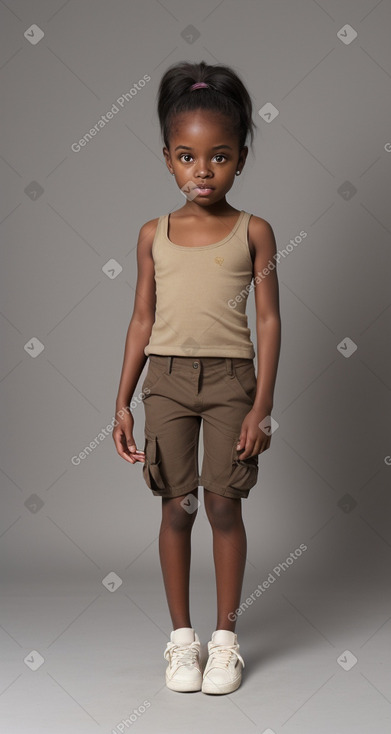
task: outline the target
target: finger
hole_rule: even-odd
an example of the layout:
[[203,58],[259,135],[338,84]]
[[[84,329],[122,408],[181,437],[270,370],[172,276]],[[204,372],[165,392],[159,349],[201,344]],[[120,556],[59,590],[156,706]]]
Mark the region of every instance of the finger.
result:
[[134,464],[136,460],[132,458],[132,455],[130,455],[124,449],[120,448],[119,450],[117,449],[119,455],[129,463],[130,463]]
[[244,460],[248,458],[252,455],[252,451],[251,447],[247,447],[239,456],[240,460]]
[[242,449],[244,449],[246,442],[247,432],[244,430],[242,430],[240,434],[238,442],[236,446],[236,449],[240,451]]
[[133,464],[137,462],[144,462],[145,460],[145,456],[144,452],[138,451],[127,454],[126,455],[127,459],[128,457],[129,462],[133,463]]
[[132,464],[136,463],[137,459],[137,448],[132,437],[126,443],[126,451],[130,461]]
[[[246,449],[246,439],[242,437],[239,443],[236,448],[238,453],[239,459],[245,459],[247,458]],[[239,446],[240,448],[237,447]],[[248,450],[248,445],[247,448]]]
[[134,439],[132,435],[130,435],[125,437],[126,439],[126,444],[130,452],[132,452],[132,453],[137,451],[137,448]]
[[117,432],[114,434],[113,432],[113,437],[116,448],[118,454],[124,458],[127,458],[127,453],[125,456],[124,447],[124,438],[123,433],[119,433]]
[[134,439],[132,433],[131,433],[127,435],[129,436],[125,436],[126,442],[126,447],[128,452],[130,456],[135,458],[136,461],[139,452],[137,451],[137,447]]
[[[135,464],[136,459],[131,458],[134,452],[130,452],[130,451],[126,443],[126,439],[123,431],[118,432],[120,433],[113,434],[113,436],[117,451],[118,454],[129,463]],[[134,441],[131,436],[129,443],[134,446],[134,450],[136,450],[136,446],[134,445]]]
[[239,458],[242,460],[246,459],[252,454],[254,445],[254,441],[250,440],[249,440],[244,441],[243,439],[243,449],[244,450],[239,453]]

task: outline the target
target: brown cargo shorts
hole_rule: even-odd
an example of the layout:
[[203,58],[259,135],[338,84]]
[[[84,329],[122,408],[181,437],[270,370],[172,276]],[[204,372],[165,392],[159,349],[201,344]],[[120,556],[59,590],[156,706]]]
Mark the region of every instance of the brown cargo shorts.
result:
[[[153,495],[169,498],[187,494],[201,485],[209,491],[231,498],[247,498],[250,490],[258,481],[258,454],[242,460],[236,448],[239,438],[243,420],[252,407],[255,397],[257,383],[253,360],[242,358],[165,356],[150,353],[147,373],[142,385],[142,399],[145,411],[144,445],[145,459],[143,466],[143,476]],[[201,419],[203,420],[203,459],[200,475],[198,464],[198,450]]]

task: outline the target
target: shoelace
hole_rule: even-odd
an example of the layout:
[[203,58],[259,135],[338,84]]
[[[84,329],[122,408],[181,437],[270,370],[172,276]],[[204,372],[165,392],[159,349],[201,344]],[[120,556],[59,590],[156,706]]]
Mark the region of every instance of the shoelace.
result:
[[197,663],[197,655],[199,654],[200,642],[194,641],[189,644],[183,645],[168,641],[166,649],[164,652],[164,657],[167,661],[170,659],[178,665],[185,665]]
[[242,657],[237,650],[233,647],[222,645],[212,644],[210,647],[209,657],[211,658],[212,667],[219,667],[223,668],[228,667],[233,654],[239,659],[243,666],[244,669],[245,665]]

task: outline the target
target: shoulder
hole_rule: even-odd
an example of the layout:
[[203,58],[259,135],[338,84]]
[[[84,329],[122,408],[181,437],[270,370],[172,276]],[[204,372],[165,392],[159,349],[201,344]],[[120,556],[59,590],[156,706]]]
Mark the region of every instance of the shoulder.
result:
[[264,238],[270,236],[273,232],[271,225],[268,221],[261,217],[252,214],[250,217],[248,230],[250,243],[255,246]]
[[152,237],[152,240],[156,232],[157,224],[158,226],[159,217],[150,220],[146,222],[141,226],[140,231],[140,235],[144,238],[148,238]]
[[139,231],[138,243],[138,247],[139,251],[144,252],[150,252],[151,250],[157,227],[159,220],[159,216],[144,223],[141,227]]
[[249,247],[253,258],[263,250],[267,250],[269,254],[276,251],[276,246],[274,234],[271,224],[263,218],[252,214],[249,219],[248,234]]

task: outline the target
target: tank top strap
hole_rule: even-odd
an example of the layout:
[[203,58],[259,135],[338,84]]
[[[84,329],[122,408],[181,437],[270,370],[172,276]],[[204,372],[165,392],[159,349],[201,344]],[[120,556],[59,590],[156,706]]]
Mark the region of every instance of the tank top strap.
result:
[[248,228],[249,220],[252,214],[242,209],[240,220],[234,234],[234,239],[238,244],[238,245],[251,260],[250,250],[249,249]]
[[155,255],[157,245],[165,242],[164,234],[167,229],[168,218],[169,214],[164,214],[159,217],[158,220],[154,237],[152,245],[152,255]]
[[244,229],[245,234],[247,234],[247,229],[249,220],[252,215],[252,214],[244,210],[242,210],[242,217],[240,223],[239,221],[238,231],[242,234]]

